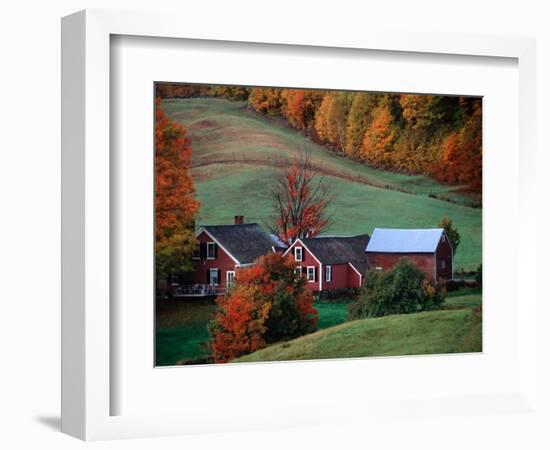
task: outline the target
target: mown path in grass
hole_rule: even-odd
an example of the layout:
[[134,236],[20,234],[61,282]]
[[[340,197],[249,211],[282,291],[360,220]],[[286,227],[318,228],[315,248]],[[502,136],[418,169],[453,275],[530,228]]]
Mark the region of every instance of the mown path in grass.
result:
[[315,143],[296,130],[287,126],[283,120],[258,115],[241,102],[233,102],[216,98],[190,98],[188,99],[165,99],[162,103],[163,110],[174,120],[184,125],[193,141],[193,151],[192,166],[197,168],[218,162],[237,161],[264,162],[269,165],[275,164],[282,159],[295,157],[298,149],[307,150],[318,168],[326,171],[334,176],[349,177],[380,187],[386,187],[416,194],[446,194],[450,199],[460,202],[471,202],[475,196],[461,192],[457,187],[441,185],[429,177],[422,175],[413,175],[377,169],[351,160],[328,151],[325,147]]
[[475,270],[481,261],[481,210],[429,197],[429,193],[450,196],[456,201],[468,201],[468,197],[454,191],[454,187],[442,186],[426,176],[414,176],[375,169],[333,154],[296,131],[276,121],[258,116],[249,110],[241,103],[217,99],[208,98],[164,100],[162,106],[171,118],[183,124],[192,140],[192,171],[198,198],[201,204],[198,220],[200,224],[231,224],[235,215],[244,215],[246,221],[267,225],[272,215],[272,203],[270,188],[283,161],[296,156],[300,150],[308,150],[314,163],[331,186],[335,197],[331,211],[332,221],[325,234],[354,234],[371,233],[374,227],[414,228],[435,227],[443,216],[449,216],[462,234],[462,240],[455,259],[455,269]]

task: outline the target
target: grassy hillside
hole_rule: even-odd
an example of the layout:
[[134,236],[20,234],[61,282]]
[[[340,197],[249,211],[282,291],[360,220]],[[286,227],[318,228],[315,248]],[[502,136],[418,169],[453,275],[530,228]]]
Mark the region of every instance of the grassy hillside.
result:
[[383,318],[358,320],[345,323],[284,343],[274,345],[249,355],[239,358],[235,362],[279,361],[338,358],[343,356],[355,357],[433,354],[478,352],[482,350],[482,337],[481,314],[469,309],[446,310],[413,314],[388,316]]
[[[208,322],[213,319],[216,308],[214,302],[193,300],[192,301],[172,300],[170,301],[156,301],[156,330],[155,335],[156,343],[155,347],[156,351],[155,357],[156,365],[162,366],[189,363],[191,361],[205,363],[209,357],[207,345],[209,339]],[[319,302],[314,305],[319,315],[318,328],[323,329],[343,323],[347,320],[348,302]]]
[[[214,302],[193,300],[191,301],[173,300],[171,301],[157,301],[156,306],[156,365],[163,366],[188,363],[192,361],[203,363],[208,361],[209,355],[206,345],[209,339],[208,324],[215,314]],[[446,345],[454,347],[457,343],[456,338],[464,335],[448,329],[449,335],[441,334],[448,322],[440,320],[437,315],[445,311],[403,316],[393,316],[381,319],[368,319],[375,324],[379,338],[384,334],[387,339],[393,339],[393,335],[388,333],[393,330],[383,330],[384,327],[400,324],[401,328],[396,330],[396,335],[402,340],[392,349],[396,351],[405,344],[413,346],[404,348],[411,353],[415,353],[424,346],[431,346],[434,339],[440,340],[451,339]],[[481,293],[479,289],[464,289],[449,293],[444,308],[450,312],[462,311],[456,316],[451,315],[453,326],[461,327],[460,318],[465,319],[469,311],[481,305]],[[336,302],[319,301],[314,304],[319,316],[318,326],[320,330],[334,329],[348,320],[348,301]],[[470,333],[470,337],[476,345],[481,346],[481,319],[472,321],[465,320],[466,328],[463,333]],[[386,339],[381,339],[380,351],[386,351],[387,345]],[[425,314],[436,314],[435,319],[431,322],[426,320]],[[406,333],[417,334],[412,341]],[[435,324],[434,335],[431,334],[431,323]],[[372,348],[378,348],[378,343],[373,341]],[[424,328],[430,328],[430,332],[426,334]],[[443,346],[442,341],[437,344]],[[347,324],[362,322],[356,321]],[[373,351],[378,355],[378,350]],[[314,334],[319,335],[322,331]]]
[[455,268],[475,269],[481,261],[481,210],[433,198],[428,195],[447,196],[455,201],[468,203],[469,198],[450,187],[441,185],[426,176],[413,176],[374,169],[333,154],[278,121],[257,116],[241,103],[211,98],[198,99],[176,99],[164,100],[162,106],[169,116],[186,127],[192,140],[193,157],[192,172],[201,206],[199,221],[204,224],[231,223],[235,215],[243,214],[248,222],[266,223],[271,213],[270,182],[286,159],[294,157],[300,149],[308,150],[317,169],[332,185],[337,197],[333,205],[333,220],[327,234],[351,234],[371,232],[374,227],[434,227],[444,215],[451,218],[463,236],[461,245],[456,255]]

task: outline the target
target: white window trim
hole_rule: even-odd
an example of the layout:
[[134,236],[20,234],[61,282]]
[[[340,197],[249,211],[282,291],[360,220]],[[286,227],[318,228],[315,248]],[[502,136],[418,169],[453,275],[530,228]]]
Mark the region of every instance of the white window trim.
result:
[[[299,262],[303,261],[303,247],[294,246],[294,253],[295,261],[299,261]],[[297,254],[297,250],[300,250],[300,257],[298,260]]]
[[[228,287],[233,284],[234,284],[235,280],[235,271],[227,271],[226,274],[226,286]],[[233,276],[233,280],[232,284],[230,284],[229,277],[231,273]]]
[[330,283],[332,280],[332,267],[331,265],[327,265],[326,267],[325,265],[325,282]]
[[219,274],[218,276],[219,269],[217,268],[210,268],[209,271],[210,277],[209,277],[211,282],[212,278],[212,271],[216,271],[215,274],[216,272],[217,283],[209,283],[215,286],[218,286],[220,281],[219,278]]
[[[216,243],[214,242],[207,242],[206,257],[207,260],[212,260],[216,259],[215,254],[216,254],[215,247]],[[211,258],[209,255],[210,252],[209,251],[210,248],[213,248],[213,255]]]
[[[307,266],[306,270],[306,274],[308,282],[313,283],[315,282],[315,266]],[[313,279],[310,279],[309,275],[310,271],[311,268],[313,271]]]
[[302,269],[302,266],[296,266],[295,271],[295,273],[300,275],[301,277],[303,273]]

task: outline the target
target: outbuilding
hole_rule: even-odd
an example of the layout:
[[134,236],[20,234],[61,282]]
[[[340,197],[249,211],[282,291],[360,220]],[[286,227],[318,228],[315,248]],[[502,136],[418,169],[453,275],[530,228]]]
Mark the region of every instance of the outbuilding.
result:
[[423,271],[429,280],[434,281],[453,279],[453,251],[452,246],[443,228],[423,229],[397,229],[375,228],[366,248],[367,265],[369,269],[373,269],[384,271],[391,269],[403,258],[408,259]]

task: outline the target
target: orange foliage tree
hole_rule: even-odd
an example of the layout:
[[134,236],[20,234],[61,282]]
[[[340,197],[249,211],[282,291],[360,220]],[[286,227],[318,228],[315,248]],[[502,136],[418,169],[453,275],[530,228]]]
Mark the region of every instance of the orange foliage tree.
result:
[[443,153],[441,162],[437,169],[432,174],[440,181],[448,183],[465,183],[469,190],[480,192],[482,185],[482,125],[481,104],[475,104],[472,115],[470,115],[463,127],[457,132],[452,133],[443,141]]
[[356,157],[360,155],[364,135],[372,119],[372,112],[377,105],[377,94],[362,92],[358,92],[353,97],[348,117],[346,133],[346,147],[345,151],[348,156]]
[[156,265],[157,279],[165,277],[172,272],[187,270],[191,268],[191,255],[196,245],[193,227],[195,217],[199,209],[199,203],[196,199],[193,181],[189,173],[189,168],[191,156],[191,147],[184,128],[168,118],[161,108],[160,99],[157,99],[155,115],[155,221]]
[[396,136],[396,131],[393,125],[393,118],[389,106],[384,105],[377,108],[373,115],[373,120],[365,134],[362,146],[362,152],[361,156],[366,160],[375,164],[390,165],[392,161],[392,151]]
[[227,295],[219,298],[216,302],[218,311],[210,325],[210,347],[212,356],[215,362],[227,362],[260,349],[271,343],[294,338],[315,331],[317,324],[317,313],[313,306],[313,296],[305,285],[305,279],[295,274],[295,264],[290,256],[283,257],[280,253],[272,253],[260,258],[256,266],[239,270],[235,285]]
[[302,153],[299,158],[281,172],[274,186],[271,191],[275,216],[271,228],[272,232],[289,246],[298,238],[314,237],[320,234],[329,224],[328,208],[333,198],[331,190],[323,177],[318,176],[314,169],[307,153]]
[[296,128],[300,130],[304,129],[306,126],[306,110],[308,105],[308,101],[306,97],[306,91],[301,89],[285,89],[282,93],[282,97],[284,101],[283,113],[288,121]]
[[324,96],[316,112],[315,117],[314,128],[317,135],[320,140],[327,142],[328,140],[328,126],[329,114],[332,104],[334,100],[334,96],[328,91]]
[[269,115],[276,115],[281,113],[281,109],[283,102],[282,93],[282,89],[272,88],[253,88],[250,92],[248,100],[253,109],[257,112]]

